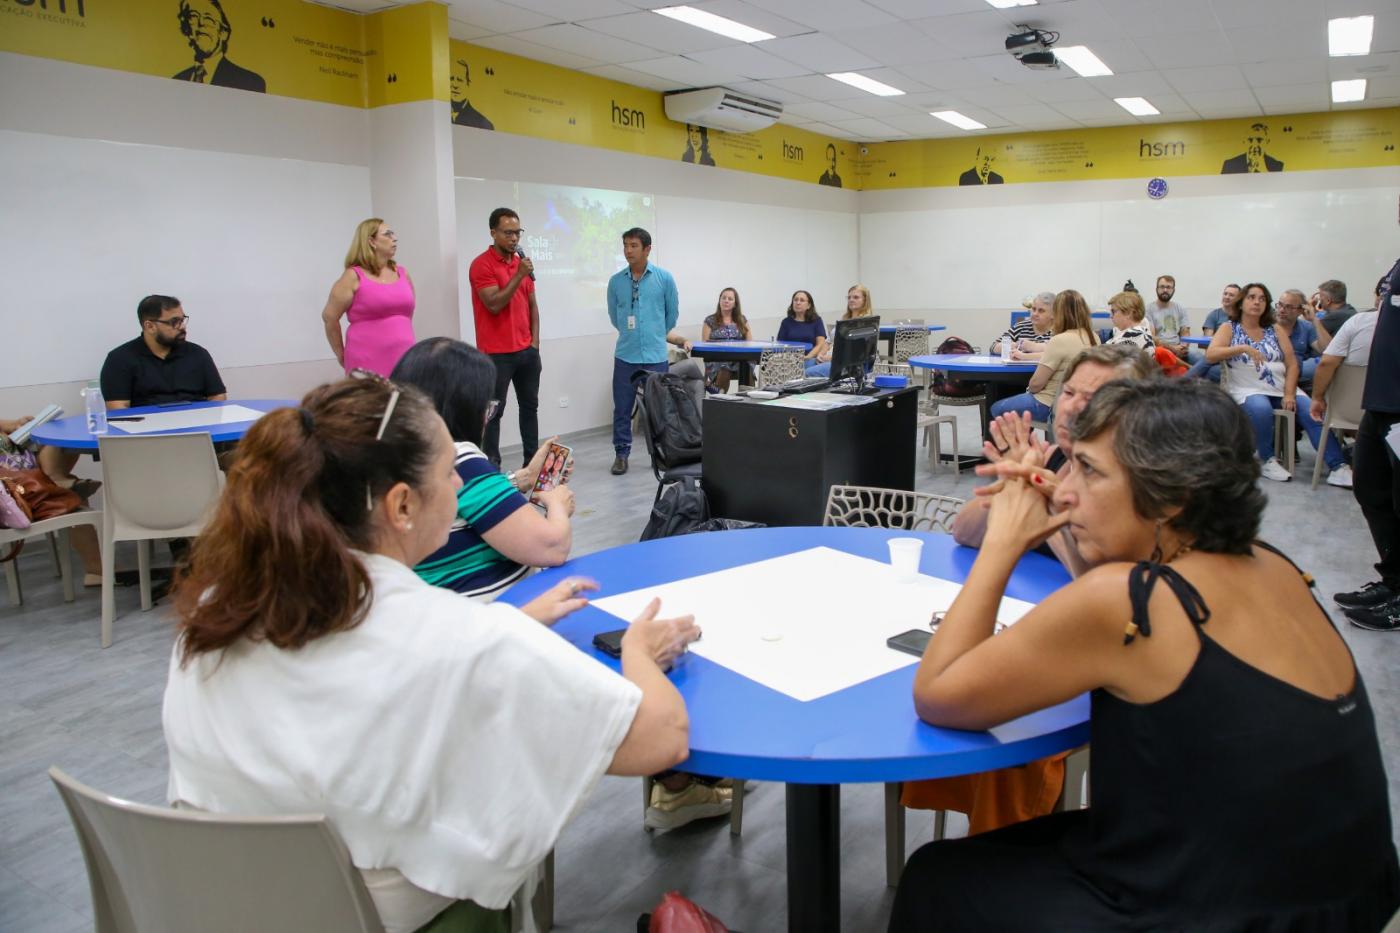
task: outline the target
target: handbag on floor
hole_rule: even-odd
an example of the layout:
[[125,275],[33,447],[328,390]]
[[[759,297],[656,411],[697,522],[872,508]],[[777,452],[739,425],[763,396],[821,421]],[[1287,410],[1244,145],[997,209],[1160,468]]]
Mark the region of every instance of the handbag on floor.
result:
[[731,933],[725,925],[710,913],[676,891],[667,892],[651,914],[645,914],[639,918],[638,927],[639,933]]

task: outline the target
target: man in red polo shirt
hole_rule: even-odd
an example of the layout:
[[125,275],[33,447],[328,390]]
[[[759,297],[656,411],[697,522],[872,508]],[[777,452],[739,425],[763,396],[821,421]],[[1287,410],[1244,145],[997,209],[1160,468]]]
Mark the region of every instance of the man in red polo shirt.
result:
[[538,446],[538,391],[542,366],[539,351],[539,319],[532,262],[517,251],[522,231],[517,213],[503,206],[492,211],[489,220],[493,245],[474,259],[468,268],[478,349],[490,356],[498,373],[493,397],[499,402],[484,431],[483,450],[493,463],[500,466],[500,423],[509,386],[514,384],[519,412],[520,431],[523,448],[521,465],[528,465]]

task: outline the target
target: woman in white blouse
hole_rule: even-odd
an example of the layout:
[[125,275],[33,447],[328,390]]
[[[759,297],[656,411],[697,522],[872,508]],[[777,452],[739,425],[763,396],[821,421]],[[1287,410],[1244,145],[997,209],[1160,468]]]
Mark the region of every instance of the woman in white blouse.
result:
[[297,407],[264,416],[242,441],[224,494],[177,590],[178,636],[170,667],[162,719],[170,758],[170,801],[214,812],[251,814],[325,813],[345,842],[389,931],[412,931],[430,924],[504,931],[510,904],[603,773],[642,776],[670,768],[688,754],[688,721],[683,701],[662,671],[699,633],[692,618],[659,619],[655,602],[630,627],[622,642],[622,676],[615,675],[543,626],[582,606],[587,581],[569,580],[521,610],[500,603],[481,605],[425,583],[410,568],[447,541],[459,486],[448,429],[422,393],[380,380],[351,380],[315,389]]

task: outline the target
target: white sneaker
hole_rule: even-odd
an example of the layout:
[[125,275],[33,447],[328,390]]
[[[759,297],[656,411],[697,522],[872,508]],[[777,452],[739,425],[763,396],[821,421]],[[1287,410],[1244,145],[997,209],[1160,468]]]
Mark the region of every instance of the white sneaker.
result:
[[1292,476],[1280,463],[1277,458],[1271,457],[1261,465],[1261,473],[1264,478],[1275,481],[1282,482],[1286,482],[1291,480]]
[[1344,464],[1336,469],[1331,471],[1326,482],[1330,485],[1345,488],[1352,488],[1353,484],[1353,480],[1352,467]]

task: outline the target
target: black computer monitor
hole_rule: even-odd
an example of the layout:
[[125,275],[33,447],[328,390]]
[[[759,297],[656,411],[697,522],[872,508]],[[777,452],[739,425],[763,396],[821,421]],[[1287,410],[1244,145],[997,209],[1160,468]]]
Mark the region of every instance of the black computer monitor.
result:
[[872,367],[877,356],[880,337],[880,316],[866,316],[857,318],[838,320],[834,330],[830,377],[833,383],[848,379],[855,380],[857,387],[863,385],[865,374]]

